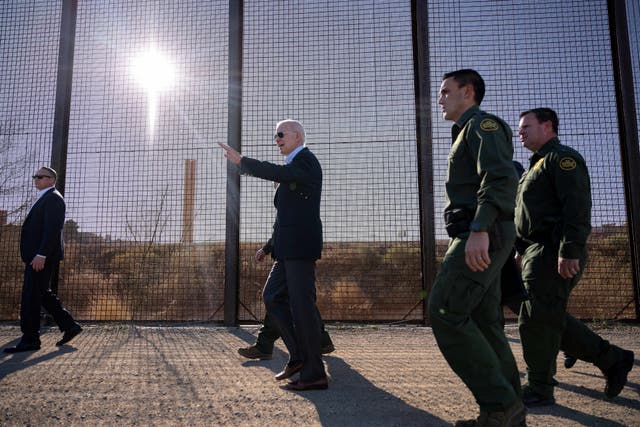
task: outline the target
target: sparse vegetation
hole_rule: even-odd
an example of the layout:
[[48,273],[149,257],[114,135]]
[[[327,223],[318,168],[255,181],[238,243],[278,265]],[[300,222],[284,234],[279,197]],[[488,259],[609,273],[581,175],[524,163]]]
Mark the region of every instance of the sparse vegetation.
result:
[[[222,320],[224,295],[224,243],[216,243],[183,245],[142,242],[113,241],[88,233],[79,232],[76,224],[67,224],[64,230],[75,230],[67,235],[66,258],[61,267],[59,290],[61,297],[79,319],[96,320],[177,321],[193,321]],[[318,304],[325,319],[347,321],[421,321],[423,317],[419,242],[348,242],[350,243],[327,243],[317,269]],[[626,226],[608,226],[594,230],[589,242],[590,260],[585,274],[570,300],[570,311],[578,317],[591,319],[634,318],[632,278]],[[0,319],[17,319],[24,264],[18,257],[19,227],[15,225],[0,226],[0,255],[3,259],[3,267],[0,271]],[[260,293],[271,266],[271,262],[255,263],[253,257],[260,244],[243,242],[240,249],[240,317],[245,320],[260,319],[265,314]],[[441,259],[446,249],[446,242],[437,242],[437,260]]]

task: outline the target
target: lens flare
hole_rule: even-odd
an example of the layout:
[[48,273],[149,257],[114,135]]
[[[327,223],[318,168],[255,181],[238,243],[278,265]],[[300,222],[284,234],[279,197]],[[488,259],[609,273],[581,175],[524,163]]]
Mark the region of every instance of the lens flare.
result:
[[174,85],[176,76],[173,64],[164,56],[159,52],[152,48],[139,56],[132,61],[131,68],[131,73],[138,84],[147,92],[148,100],[148,122],[149,134],[153,140],[155,131],[155,127],[159,93],[168,89]]
[[160,53],[152,49],[135,58],[132,64],[132,73],[137,82],[148,92],[157,92],[165,90],[171,87],[175,82],[175,72],[173,64]]

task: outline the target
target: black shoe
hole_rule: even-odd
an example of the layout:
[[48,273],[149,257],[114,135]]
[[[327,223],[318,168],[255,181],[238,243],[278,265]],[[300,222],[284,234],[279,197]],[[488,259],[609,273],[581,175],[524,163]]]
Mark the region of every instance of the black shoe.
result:
[[555,404],[555,398],[552,396],[545,396],[534,391],[530,389],[524,388],[523,393],[522,401],[526,407],[532,407],[549,406]]
[[336,350],[332,342],[330,342],[327,344],[322,346],[321,349],[321,354],[329,354]]
[[62,339],[57,342],[55,346],[61,346],[69,342],[75,337],[82,332],[82,329],[80,325],[76,324],[70,329],[64,332]]
[[567,369],[569,369],[573,367],[577,361],[577,358],[574,357],[569,355],[566,353],[564,353],[564,367]]
[[521,401],[518,400],[512,405],[504,411],[486,412],[481,410],[479,417],[476,419],[455,421],[454,427],[469,427],[492,426],[503,426],[526,427],[526,418],[527,412],[526,408]]
[[251,359],[267,360],[272,358],[272,353],[265,353],[260,350],[256,345],[252,345],[252,346],[244,348],[239,348],[238,353],[242,356]]
[[21,342],[16,345],[17,346],[4,348],[3,351],[6,353],[15,353],[31,351],[39,350],[41,348],[40,344],[28,344]]
[[633,351],[623,350],[623,358],[604,372],[606,378],[605,395],[609,398],[613,398],[619,395],[627,382],[628,373],[631,371],[634,361],[634,355]]

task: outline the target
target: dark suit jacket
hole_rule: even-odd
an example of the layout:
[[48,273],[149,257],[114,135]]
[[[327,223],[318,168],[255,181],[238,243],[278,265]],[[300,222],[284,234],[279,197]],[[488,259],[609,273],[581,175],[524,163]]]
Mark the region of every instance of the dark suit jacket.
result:
[[47,257],[47,261],[51,260],[56,261],[63,259],[64,253],[64,248],[62,236],[62,232],[65,215],[65,203],[61,194],[55,189],[51,189],[42,196],[31,209],[22,225],[20,245],[20,251],[23,261],[28,264],[32,261],[35,255],[39,254]]
[[245,157],[241,159],[240,168],[241,172],[264,179],[274,181],[279,183],[274,199],[274,204],[277,210],[276,220],[273,227],[273,235],[266,249],[272,249],[272,257],[277,260],[292,259],[300,259],[315,260],[320,259],[322,247],[322,225],[320,217],[320,206],[322,183],[322,170],[320,164],[315,156],[308,148],[304,148],[296,155],[291,163],[287,165],[278,165]]

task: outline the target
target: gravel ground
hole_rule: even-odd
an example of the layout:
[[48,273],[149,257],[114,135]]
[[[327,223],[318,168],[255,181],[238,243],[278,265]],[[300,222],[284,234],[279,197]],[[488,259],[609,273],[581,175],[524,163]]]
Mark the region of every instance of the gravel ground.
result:
[[[281,389],[273,377],[286,362],[287,356],[280,342],[272,360],[249,361],[237,355],[237,348],[252,343],[258,328],[254,326],[231,328],[203,325],[175,326],[148,326],[108,323],[85,326],[85,331],[67,346],[57,348],[54,343],[61,336],[57,329],[45,328],[42,338],[43,345],[40,351],[11,355],[0,352],[0,425],[65,426],[131,425],[340,426],[446,426],[458,419],[476,417],[477,409],[470,393],[442,358],[430,328],[412,326],[328,325],[337,350],[324,358],[331,385],[327,391],[292,392]],[[640,426],[640,359],[639,325],[607,325],[596,324],[599,333],[614,343],[635,351],[636,360],[626,388],[616,399],[608,400],[603,396],[604,380],[599,370],[592,365],[580,361],[570,370],[559,367],[555,406],[529,410],[528,426]],[[20,329],[13,323],[0,324],[0,345],[14,345]],[[516,327],[508,326],[507,331],[521,371],[524,365]]]

